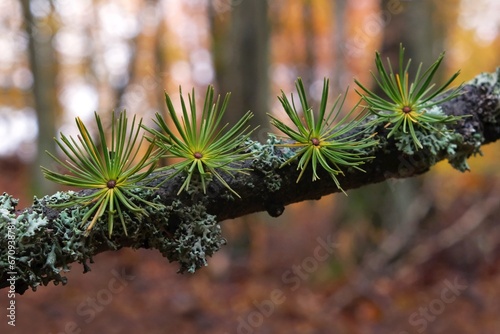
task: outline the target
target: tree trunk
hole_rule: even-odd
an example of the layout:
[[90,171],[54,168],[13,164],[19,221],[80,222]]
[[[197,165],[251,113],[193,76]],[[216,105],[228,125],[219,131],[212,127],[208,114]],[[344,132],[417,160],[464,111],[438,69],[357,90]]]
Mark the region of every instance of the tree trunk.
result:
[[56,87],[57,65],[55,59],[55,54],[52,44],[52,40],[53,36],[52,31],[48,25],[40,25],[35,20],[30,10],[30,0],[22,0],[22,4],[29,44],[28,49],[31,70],[33,75],[33,85],[34,107],[37,117],[38,129],[37,153],[31,176],[31,191],[36,195],[51,193],[56,190],[56,186],[44,178],[39,166],[43,165],[47,166],[52,164],[51,158],[47,155],[45,151],[54,151],[55,147],[53,139],[56,132],[55,125],[55,121],[56,109],[58,108]]
[[235,124],[246,111],[250,110],[255,114],[250,123],[253,127],[267,123],[267,116],[269,92],[268,66],[269,48],[269,33],[268,7],[267,0],[255,0],[253,1],[242,1],[233,7],[229,21],[223,21],[221,15],[213,12],[211,17],[213,36],[213,52],[218,86],[221,93],[232,92],[228,111],[225,116],[225,122]]

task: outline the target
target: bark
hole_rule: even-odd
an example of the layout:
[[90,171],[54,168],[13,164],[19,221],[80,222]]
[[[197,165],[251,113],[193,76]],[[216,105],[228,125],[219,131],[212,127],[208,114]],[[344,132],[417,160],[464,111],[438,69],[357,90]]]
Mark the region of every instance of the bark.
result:
[[[210,256],[225,243],[218,223],[224,220],[264,210],[274,217],[282,214],[286,205],[307,200],[316,200],[326,195],[340,191],[328,175],[320,172],[321,181],[311,182],[310,170],[306,171],[300,182],[296,182],[298,173],[296,163],[279,168],[290,151],[277,145],[274,136],[269,136],[267,143],[252,142],[253,158],[245,161],[246,167],[253,169],[246,174],[239,174],[226,181],[242,197],[238,199],[217,182],[210,182],[206,195],[196,190],[176,195],[182,181],[181,177],[171,179],[156,190],[139,193],[144,199],[165,205],[163,210],[146,209],[150,216],[126,216],[128,236],[124,234],[120,224],[116,222],[112,237],[108,239],[106,222],[98,222],[89,237],[84,237],[80,223],[86,208],[72,207],[62,210],[54,208],[51,204],[67,201],[71,193],[61,192],[36,200],[33,206],[22,211],[15,211],[16,200],[5,194],[0,199],[0,247],[4,250],[0,258],[0,288],[8,287],[22,294],[29,288],[35,289],[52,281],[56,284],[67,282],[62,274],[69,269],[69,264],[75,262],[83,264],[84,272],[90,270],[88,264],[96,254],[125,247],[158,249],[168,260],[180,262],[180,271],[192,272],[206,264],[206,257]],[[441,106],[446,114],[469,115],[449,128],[457,135],[455,155],[451,156],[447,148],[434,153],[426,149],[421,150],[412,155],[401,154],[393,140],[384,140],[387,131],[382,125],[376,130],[381,139],[380,146],[374,153],[374,158],[362,166],[365,172],[348,169],[339,179],[344,191],[393,178],[407,178],[427,172],[437,161],[450,158],[458,166],[457,161],[479,152],[480,146],[496,141],[500,136],[500,69],[496,73],[480,75],[463,87],[463,94]],[[151,185],[159,183],[165,172],[158,172],[158,177]]]

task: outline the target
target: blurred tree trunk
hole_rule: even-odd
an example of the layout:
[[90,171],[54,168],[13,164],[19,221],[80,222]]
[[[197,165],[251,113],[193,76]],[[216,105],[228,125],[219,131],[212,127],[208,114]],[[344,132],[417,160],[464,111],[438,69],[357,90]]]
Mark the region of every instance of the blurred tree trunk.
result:
[[37,153],[36,158],[32,166],[31,181],[31,192],[36,195],[41,195],[55,192],[56,187],[53,182],[49,182],[44,178],[40,168],[41,165],[50,166],[52,161],[45,151],[54,151],[55,147],[53,139],[55,132],[55,117],[57,105],[56,80],[57,70],[57,64],[55,60],[55,54],[52,44],[53,33],[48,24],[38,24],[30,11],[30,0],[22,0],[22,4],[26,28],[26,32],[28,36],[30,65],[33,76],[33,106],[36,112],[38,121],[38,130]]
[[[382,54],[396,62],[398,58],[399,46],[401,42],[406,49],[404,57],[413,59],[413,64],[410,70],[410,75],[415,73],[420,62],[423,62],[425,68],[430,66],[444,49],[444,32],[446,23],[439,14],[439,6],[432,0],[421,0],[404,2],[403,9],[400,13],[391,15],[389,22],[385,24],[383,33],[384,35],[381,50]],[[393,7],[394,0],[382,0],[382,10]]]
[[213,41],[213,51],[217,82],[221,95],[231,91],[231,101],[224,121],[234,125],[246,111],[250,109],[255,115],[251,122],[252,126],[267,124],[268,120],[266,114],[268,110],[269,86],[268,72],[269,40],[269,33],[268,7],[267,0],[255,0],[253,1],[242,1],[234,4],[229,15],[217,12],[211,8],[211,21]]
[[316,49],[316,40],[317,36],[314,27],[314,8],[311,0],[307,0],[302,4],[303,12],[304,29],[305,59],[305,66],[299,71],[299,75],[302,79],[306,87],[310,87],[310,85],[315,81],[316,59],[315,51]]
[[331,87],[332,91],[337,94],[346,90],[346,86],[344,81],[348,74],[348,70],[344,55],[343,48],[346,43],[346,25],[347,23],[345,18],[346,12],[347,0],[336,0],[332,8],[335,12],[331,15],[334,19],[334,24],[331,26],[334,30],[332,34],[333,43],[332,44],[335,48],[333,51],[335,60],[333,70],[332,68]]

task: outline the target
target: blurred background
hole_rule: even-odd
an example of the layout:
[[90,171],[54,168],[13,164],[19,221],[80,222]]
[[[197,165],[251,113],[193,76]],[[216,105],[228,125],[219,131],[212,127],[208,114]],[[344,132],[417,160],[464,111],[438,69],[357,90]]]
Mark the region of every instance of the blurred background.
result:
[[[483,147],[483,156],[470,159],[471,172],[461,174],[442,161],[425,175],[407,180],[393,180],[310,202],[289,206],[277,220],[262,212],[221,223],[228,244],[194,275],[178,275],[176,263],[170,264],[155,251],[125,249],[96,256],[91,272],[82,275],[83,267],[73,263],[67,286],[48,286],[16,297],[17,315],[16,328],[8,326],[5,315],[0,323],[1,333],[359,333],[500,333],[500,288],[500,226],[500,156],[498,143]],[[187,93],[193,86],[201,99],[208,84],[213,84],[220,93],[233,92],[226,121],[233,123],[249,109],[255,113],[254,124],[261,126],[253,137],[263,142],[272,131],[265,112],[283,115],[276,97],[282,89],[288,96],[294,89],[294,81],[301,76],[313,101],[318,101],[324,76],[331,79],[331,97],[343,93],[355,78],[370,85],[376,49],[393,60],[402,41],[415,66],[422,61],[428,67],[441,52],[446,49],[445,63],[439,74],[441,80],[461,69],[456,85],[483,72],[492,72],[500,63],[500,2],[496,0],[273,0],[77,0],[0,0],[0,189],[20,199],[19,209],[30,206],[34,197],[54,193],[58,187],[43,180],[39,166],[55,167],[43,151],[56,151],[53,138],[59,134],[76,135],[75,116],[91,124],[94,110],[107,120],[113,111],[125,109],[142,117],[149,126],[154,113],[164,111],[164,90],[177,100],[180,84]],[[348,92],[348,105],[358,102],[355,92]],[[0,292],[1,305],[7,305],[7,290]],[[404,169],[412,162],[401,162]]]

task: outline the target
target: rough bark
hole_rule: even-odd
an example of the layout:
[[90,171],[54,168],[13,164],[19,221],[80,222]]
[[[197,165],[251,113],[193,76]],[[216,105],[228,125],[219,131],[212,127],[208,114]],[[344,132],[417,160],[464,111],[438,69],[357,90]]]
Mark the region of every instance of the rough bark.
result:
[[[246,174],[239,174],[226,181],[242,198],[238,198],[217,182],[210,183],[206,195],[196,189],[176,195],[183,179],[179,177],[170,180],[157,189],[138,194],[148,200],[165,205],[163,210],[146,209],[150,216],[126,216],[128,236],[124,234],[120,224],[116,223],[112,237],[107,237],[107,224],[103,222],[97,223],[89,237],[84,236],[80,222],[87,209],[79,207],[72,207],[62,210],[55,208],[49,204],[65,202],[71,194],[63,191],[36,201],[33,206],[22,211],[15,211],[16,200],[5,194],[0,199],[0,246],[3,251],[0,260],[0,288],[8,287],[22,294],[30,287],[35,290],[38,285],[46,285],[50,282],[66,284],[66,279],[62,274],[69,269],[69,264],[75,262],[83,264],[84,272],[90,270],[88,264],[96,254],[125,247],[158,249],[168,260],[180,262],[180,271],[194,272],[197,268],[206,265],[206,257],[210,256],[225,243],[218,222],[260,211],[266,211],[272,216],[279,216],[288,204],[308,200],[316,200],[326,195],[340,191],[327,174],[320,173],[321,181],[311,182],[311,173],[307,170],[300,182],[296,182],[298,172],[295,164],[279,167],[291,150],[276,145],[275,137],[271,135],[266,143],[252,142],[251,150],[255,155],[244,162],[251,171]],[[382,125],[376,130],[381,140],[372,160],[363,165],[364,172],[348,169],[339,179],[344,191],[393,178],[407,178],[427,172],[437,162],[444,159],[460,160],[479,152],[480,146],[496,141],[500,136],[500,69],[496,73],[480,75],[464,87],[462,95],[441,105],[445,113],[456,115],[469,115],[450,127],[457,136],[455,153],[452,157],[446,148],[434,153],[425,148],[410,156],[399,151],[394,141],[383,139],[387,132]],[[159,184],[165,172],[158,172],[158,177],[151,185]]]

